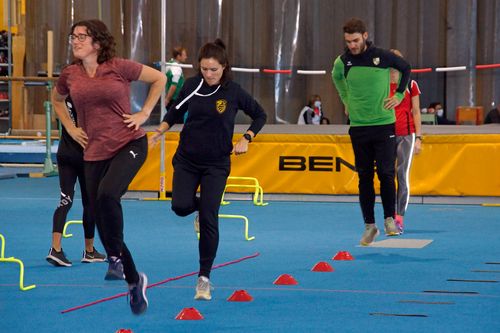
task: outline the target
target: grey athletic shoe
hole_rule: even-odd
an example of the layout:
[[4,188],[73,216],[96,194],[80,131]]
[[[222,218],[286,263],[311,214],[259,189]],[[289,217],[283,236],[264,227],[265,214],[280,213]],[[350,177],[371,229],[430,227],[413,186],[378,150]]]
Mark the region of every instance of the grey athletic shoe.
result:
[[54,248],[51,247],[47,256],[46,259],[48,262],[55,266],[59,266],[70,267],[72,266],[72,262],[66,258],[65,254],[61,247],[61,251],[57,252]]
[[83,252],[83,256],[81,260],[82,263],[89,263],[100,262],[104,262],[106,258],[106,255],[99,253],[94,247],[92,252],[89,252],[85,250]]
[[386,235],[389,236],[396,236],[400,234],[400,232],[398,228],[395,223],[394,219],[391,217],[387,217],[384,222],[384,230]]
[[122,260],[116,257],[111,257],[107,259],[109,263],[108,270],[105,276],[105,280],[124,280],[125,278],[123,269],[123,265]]
[[365,224],[365,230],[359,243],[363,246],[368,246],[372,244],[377,236],[379,235],[379,231],[375,224],[371,224]]
[[143,313],[147,310],[148,304],[148,300],[146,296],[147,282],[148,282],[147,277],[143,272],[139,272],[139,281],[133,285],[129,285],[129,289],[130,303],[131,310],[135,315],[139,315]]
[[208,278],[204,276],[199,276],[197,282],[196,289],[196,293],[194,299],[197,300],[211,300],[211,288],[212,290],[211,284]]

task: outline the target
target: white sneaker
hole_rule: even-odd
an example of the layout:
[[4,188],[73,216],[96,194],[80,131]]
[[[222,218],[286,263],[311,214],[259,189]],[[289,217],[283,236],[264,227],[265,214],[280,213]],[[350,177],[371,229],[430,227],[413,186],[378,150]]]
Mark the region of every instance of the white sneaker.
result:
[[196,289],[196,293],[194,299],[197,300],[211,300],[211,289],[212,289],[210,281],[207,277],[203,276],[199,276],[197,282]]

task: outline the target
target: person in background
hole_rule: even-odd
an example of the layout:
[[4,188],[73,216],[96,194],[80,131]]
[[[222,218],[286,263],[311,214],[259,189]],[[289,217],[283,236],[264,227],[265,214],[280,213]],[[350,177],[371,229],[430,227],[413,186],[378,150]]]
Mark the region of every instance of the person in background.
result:
[[309,100],[308,104],[300,111],[297,123],[302,125],[305,124],[319,125],[323,115],[322,111],[321,98],[319,95],[312,95]]
[[429,105],[427,109],[429,114],[430,113],[434,113],[436,114],[437,124],[440,125],[455,125],[456,123],[455,121],[451,121],[446,118],[444,110],[442,104],[439,102],[434,102]]
[[[53,215],[52,244],[46,259],[50,263],[55,266],[61,266],[68,267],[72,266],[72,262],[68,260],[61,246],[62,234],[68,213],[73,204],[76,181],[79,180],[83,210],[83,215],[82,219],[84,232],[85,246],[81,262],[85,263],[102,262],[106,259],[106,256],[98,252],[94,247],[95,221],[89,206],[84,174],[83,147],[74,141],[63,125],[57,153],[57,162],[60,190],[60,199],[59,204]],[[67,96],[65,103],[69,115],[74,125],[77,126],[77,116],[70,96]]]
[[[208,300],[212,299],[211,292],[210,274],[219,243],[218,214],[227,179],[230,172],[231,154],[239,155],[247,152],[249,144],[265,124],[267,116],[259,103],[230,78],[231,71],[225,46],[221,39],[216,40],[201,47],[198,57],[198,75],[187,80],[179,95],[178,102],[164,118],[156,132],[150,139],[150,143],[156,143],[168,129],[172,127],[178,117],[189,112],[186,122],[180,134],[180,141],[172,162],[174,170],[172,189],[172,209],[178,216],[185,216],[197,212],[194,222],[195,231],[199,233],[199,270],[195,293],[195,300]],[[232,141],[236,115],[239,109],[243,111],[253,120],[247,130],[234,146]],[[199,198],[196,194],[199,186],[200,190]]]
[[320,124],[325,125],[326,125],[330,124],[330,120],[326,117],[323,116],[321,119]]
[[500,103],[497,107],[489,111],[484,121],[484,124],[499,123],[500,123]]
[[[86,20],[75,23],[71,28],[69,36],[75,61],[63,69],[52,93],[52,104],[57,115],[72,138],[83,147],[85,179],[90,209],[94,216],[101,240],[107,254],[109,265],[106,277],[111,276],[124,277],[128,285],[131,311],[135,314],[141,314],[149,307],[146,295],[147,275],[137,271],[133,258],[124,241],[124,223],[121,198],[132,180],[145,161],[148,150],[148,142],[144,130],[139,128],[149,117],[165,86],[166,78],[163,73],[145,65],[115,56],[115,40],[104,23],[99,20]],[[131,89],[130,84],[134,81],[141,81],[151,84],[147,97],[140,111],[132,114],[130,101]],[[70,94],[78,115],[78,128],[71,120],[64,106],[64,100]]]
[[[404,230],[404,218],[408,205],[410,194],[410,188],[409,177],[413,154],[419,154],[421,150],[422,139],[421,128],[420,105],[420,90],[416,81],[410,80],[409,85],[405,92],[404,98],[399,105],[395,107],[396,117],[396,171],[397,179],[396,208],[395,223],[401,234]],[[391,81],[391,95],[394,95],[398,86],[400,74],[396,69],[390,69]],[[398,50],[392,48],[391,52],[403,58],[402,53]]]
[[[167,62],[166,73],[167,79],[166,90],[165,103],[167,112],[175,102],[183,85],[185,81],[182,68],[179,64],[184,64],[187,60],[187,52],[185,48],[181,46],[177,46],[172,49],[172,58]],[[177,123],[182,123],[182,120],[178,120]]]
[[[368,34],[365,23],[357,18],[351,18],[343,28],[346,51],[335,59],[332,74],[332,79],[349,116],[350,124],[349,132],[355,157],[355,165],[359,178],[359,198],[365,226],[365,230],[360,241],[361,246],[370,245],[380,233],[375,223],[375,195],[374,180],[375,164],[377,174],[380,181],[380,195],[382,200],[384,219],[384,229],[387,236],[395,236],[400,234],[394,222],[396,197],[395,190],[395,160],[396,154],[395,119],[394,108],[401,103],[409,81],[411,66],[402,58],[386,50],[375,47],[368,39]],[[390,96],[390,67],[398,70],[401,74],[401,78],[393,96]]]

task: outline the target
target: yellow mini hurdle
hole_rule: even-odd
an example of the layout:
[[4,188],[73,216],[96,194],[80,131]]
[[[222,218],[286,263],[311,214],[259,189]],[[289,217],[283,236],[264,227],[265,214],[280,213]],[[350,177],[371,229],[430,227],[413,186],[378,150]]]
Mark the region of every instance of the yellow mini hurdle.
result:
[[269,203],[264,203],[263,198],[263,189],[260,185],[257,179],[253,177],[238,177],[228,176],[228,182],[233,181],[237,181],[250,182],[251,184],[232,183],[226,184],[224,192],[221,201],[221,205],[227,205],[231,202],[224,200],[224,196],[228,188],[232,187],[243,188],[247,188],[254,189],[253,200],[253,204],[257,206],[265,206]]
[[66,232],[69,225],[74,224],[81,224],[84,222],[80,220],[71,220],[66,222],[63,229],[63,234],[61,235],[65,238],[68,238],[73,236],[73,234],[69,234]]
[[[249,221],[247,217],[240,215],[235,215],[219,214],[219,218],[235,219],[239,219],[243,220],[244,224],[244,236],[247,241],[251,241],[252,240],[256,238],[254,236],[250,237],[249,234]],[[68,238],[73,236],[73,234],[71,234],[67,233],[67,228],[72,224],[82,224],[82,221],[78,220],[72,220],[66,222],[63,229],[63,237]],[[199,237],[199,232],[198,234],[198,239]]]
[[20,270],[19,283],[20,290],[25,291],[32,289],[36,287],[36,285],[34,285],[24,286],[24,265],[22,261],[14,257],[9,257],[7,258],[4,256],[5,252],[5,240],[4,235],[0,234],[1,245],[0,246],[0,262],[7,262],[16,263],[20,266]]
[[[249,234],[249,221],[247,217],[240,215],[233,215],[223,214],[219,214],[218,216],[219,218],[234,219],[239,219],[243,220],[244,224],[244,236],[247,241],[251,241],[252,240],[256,238],[254,236],[250,237]],[[200,236],[199,232],[198,231],[197,234],[198,240]]]

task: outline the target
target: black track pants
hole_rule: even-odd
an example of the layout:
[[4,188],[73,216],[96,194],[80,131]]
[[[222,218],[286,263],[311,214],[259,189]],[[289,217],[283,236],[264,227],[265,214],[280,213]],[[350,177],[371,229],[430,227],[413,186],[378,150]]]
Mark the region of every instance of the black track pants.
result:
[[[209,278],[211,270],[217,251],[219,240],[218,216],[221,200],[230,171],[230,165],[229,158],[216,165],[199,163],[195,163],[183,157],[177,152],[173,160],[174,172],[173,179],[172,202],[172,209],[178,216],[186,216],[196,211],[199,212],[200,231],[199,250],[199,256],[200,270],[199,274]],[[199,185],[200,187],[200,197],[196,198],[196,192]]]
[[375,199],[374,179],[375,165],[377,169],[377,173],[380,183],[380,192],[384,213],[384,219],[388,217],[394,217],[395,211],[395,170],[396,140],[394,123],[389,125],[351,127],[349,130],[355,157],[355,163],[359,178],[359,199],[362,212],[365,223],[375,223],[374,209]]
[[110,159],[101,161],[85,162],[85,173],[90,205],[93,213],[95,212],[96,223],[101,240],[107,253],[108,257],[114,256],[122,259],[126,281],[130,284],[138,281],[139,277],[132,257],[124,241],[123,229],[124,225],[121,198],[146,159],[148,148],[146,135],[127,144]]

